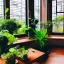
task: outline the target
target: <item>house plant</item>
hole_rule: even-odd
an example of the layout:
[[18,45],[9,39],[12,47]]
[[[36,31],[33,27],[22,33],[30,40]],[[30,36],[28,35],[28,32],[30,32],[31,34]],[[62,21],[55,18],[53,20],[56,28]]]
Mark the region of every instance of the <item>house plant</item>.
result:
[[[11,46],[12,43],[18,39],[14,37],[15,36],[6,31],[1,31],[0,34],[0,57],[2,53],[7,52],[7,51]],[[9,43],[9,47],[8,45]]]
[[0,57],[5,59],[7,64],[15,64],[15,59],[16,61],[17,57],[22,58],[20,59],[24,60],[24,56],[28,53],[28,49],[27,51],[24,47],[16,49],[15,48],[11,48],[8,50],[10,51],[1,55],[2,56]]
[[[19,20],[12,18],[14,19],[6,19],[0,18],[0,31],[3,30],[8,30],[10,34],[12,34],[16,37],[20,37],[26,35],[26,31],[28,31],[30,29],[26,27],[24,23],[23,23]],[[12,27],[13,27],[13,28],[12,29]]]
[[13,33],[15,37],[18,37],[27,36],[27,33],[26,32],[30,29],[28,28],[23,24]]
[[42,27],[41,29],[37,29],[33,30],[34,34],[33,40],[34,38],[35,41],[35,48],[41,50],[42,51],[47,44],[48,38],[49,36],[47,32],[47,28],[52,24],[49,22],[43,22],[45,23],[41,23]]
[[47,43],[48,36],[47,31],[46,29],[42,29],[38,30],[35,30],[35,38],[34,36],[35,40],[37,48],[37,49],[42,50],[43,47],[44,49],[44,47]]
[[9,30],[2,30],[0,31],[0,35],[1,35],[5,36],[8,40],[8,43],[6,44],[12,44],[13,42],[18,40],[18,38],[14,37],[15,36],[11,34],[7,31]]
[[[14,21],[16,20],[12,19],[4,19],[3,22],[1,20],[1,27],[0,25],[1,30],[8,30],[9,32],[9,33],[13,34],[13,33],[17,28],[17,26],[15,22]],[[12,29],[12,27],[13,27],[13,28]]]
[[37,29],[36,28],[36,24],[37,26],[38,20],[36,19],[29,19],[29,25],[30,29],[28,31],[28,36],[29,38],[33,38],[35,33],[34,32],[33,30]]
[[[10,39],[8,38],[4,35],[4,34],[0,32],[0,62],[1,64],[5,64],[4,60],[5,62],[5,60],[1,58],[1,54],[3,54],[3,53],[7,52],[8,48],[8,42],[12,41],[7,39]],[[8,34],[7,36],[9,36]]]
[[0,56],[5,50],[5,48],[8,42],[8,41],[7,37],[1,34],[0,35]]

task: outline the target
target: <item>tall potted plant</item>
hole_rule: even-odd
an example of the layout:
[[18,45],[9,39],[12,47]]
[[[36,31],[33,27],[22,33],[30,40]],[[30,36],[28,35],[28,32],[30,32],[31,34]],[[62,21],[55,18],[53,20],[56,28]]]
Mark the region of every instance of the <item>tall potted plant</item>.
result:
[[46,29],[43,29],[39,30],[35,30],[35,39],[37,47],[37,48],[42,49],[42,47],[44,47],[46,45],[48,37],[47,30]]

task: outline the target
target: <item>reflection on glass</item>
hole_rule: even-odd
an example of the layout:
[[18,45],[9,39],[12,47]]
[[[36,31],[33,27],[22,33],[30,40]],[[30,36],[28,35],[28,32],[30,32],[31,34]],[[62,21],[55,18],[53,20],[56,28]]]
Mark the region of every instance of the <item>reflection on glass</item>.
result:
[[[55,2],[56,2],[56,0],[54,0],[52,1],[52,20],[54,20],[57,16],[64,16],[64,0],[57,0],[57,7]],[[52,27],[52,31],[53,33],[63,33],[64,29],[63,29],[64,22],[63,21],[61,21],[60,22],[58,21],[56,22],[57,23],[52,25],[53,27]],[[56,8],[57,8],[57,12],[56,12]],[[55,4],[54,3],[55,3]],[[56,12],[56,13],[55,12]]]
[[4,17],[4,11],[3,4],[3,0],[0,0],[0,17]]
[[25,4],[25,0],[10,0],[10,18],[22,19],[20,20],[24,21],[24,24],[26,19],[26,15],[25,8],[26,10]]
[[41,29],[40,28],[40,1],[42,0],[34,0],[34,14],[35,20],[36,18],[39,22],[37,26],[37,28]]
[[52,32],[57,33],[63,33],[63,22],[58,23],[60,24],[56,23],[58,24],[53,24]]
[[64,13],[57,13],[57,16],[63,16],[64,14]]
[[64,1],[62,0],[58,1],[57,2],[57,12],[63,12],[64,5]]
[[52,14],[52,19],[53,21],[56,17],[56,14]]

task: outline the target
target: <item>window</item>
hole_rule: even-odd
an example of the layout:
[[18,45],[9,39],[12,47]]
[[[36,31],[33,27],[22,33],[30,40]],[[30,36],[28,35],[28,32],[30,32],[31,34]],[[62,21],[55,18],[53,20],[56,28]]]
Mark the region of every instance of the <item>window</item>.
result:
[[[64,0],[47,0],[47,19],[48,21],[52,21],[55,20],[56,17],[60,16],[64,16]],[[64,34],[64,18],[62,21],[61,20],[59,24],[57,20],[56,25],[54,24],[49,27],[48,32],[51,34]]]
[[[30,19],[34,19],[39,21],[36,28],[40,29],[40,25],[41,17],[41,1],[43,0],[28,0],[29,5],[28,6],[28,11],[29,11],[28,15],[29,19]],[[30,20],[27,22],[29,23],[30,21]]]
[[4,17],[4,9],[3,6],[4,8],[3,4],[3,0],[0,0],[0,17]]
[[[53,20],[58,16],[64,16],[64,0],[52,0],[52,20]],[[52,32],[55,33],[64,33],[64,20],[58,24],[58,26],[54,24],[53,24],[52,28]]]
[[41,16],[40,12],[41,14],[40,10],[41,12],[41,6],[40,8],[41,4],[41,0],[34,0],[34,14],[35,20],[36,18],[39,22],[37,26],[38,29],[40,29],[40,26]]
[[[30,17],[29,11],[31,14],[31,19],[37,19],[39,22],[37,26],[38,29],[40,29],[41,13],[41,1],[43,0],[7,0],[3,1],[5,0],[0,0],[0,17],[6,16],[6,18],[11,18],[20,19],[23,23],[29,25],[27,24],[29,20],[28,20]],[[4,12],[6,11],[3,11],[7,8],[9,8],[9,10],[5,15]],[[3,4],[4,2],[4,6]],[[28,3],[27,4],[27,2],[28,2]],[[4,7],[4,8],[3,9],[3,7]],[[28,9],[28,10],[27,11],[27,9]],[[28,17],[27,18],[27,16],[28,16]],[[26,21],[27,21],[27,22],[26,23]]]
[[24,0],[10,0],[10,18],[14,18],[19,19],[24,23],[26,23],[26,1]]

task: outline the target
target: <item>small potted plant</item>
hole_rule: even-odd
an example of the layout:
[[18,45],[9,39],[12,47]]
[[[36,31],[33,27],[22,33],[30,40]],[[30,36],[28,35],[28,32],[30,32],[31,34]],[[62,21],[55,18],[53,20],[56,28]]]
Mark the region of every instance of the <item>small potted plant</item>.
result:
[[27,36],[26,31],[28,31],[30,29],[28,28],[23,24],[22,26],[21,24],[21,28],[20,26],[14,33],[15,38],[16,37],[20,37]]
[[34,36],[36,43],[36,44],[38,47],[36,48],[42,49],[42,47],[44,47],[46,45],[48,37],[47,30],[46,29],[42,29],[40,30],[35,30],[35,38]]
[[13,32],[17,29],[17,25],[16,24],[14,21],[16,20],[12,19],[4,19],[4,21],[3,21],[1,26],[1,30],[8,30],[9,32],[9,33],[13,34]]
[[28,36],[29,38],[33,38],[35,34],[34,31],[36,28],[36,26],[38,22],[38,20],[33,19],[29,19],[29,25],[30,29],[28,31]]
[[23,46],[22,48],[14,49],[16,48],[11,48],[8,50],[10,51],[1,55],[2,56],[0,57],[5,59],[7,64],[15,64],[16,61],[14,61],[19,59],[17,58],[22,58],[20,59],[24,60],[24,56],[28,53],[28,49],[27,51]]
[[[2,59],[3,60],[1,57],[1,54],[6,53],[11,46],[10,44],[11,44],[18,39],[13,36],[13,35],[6,31],[1,31],[0,34],[0,63]],[[9,41],[9,45],[8,47],[8,43]]]

